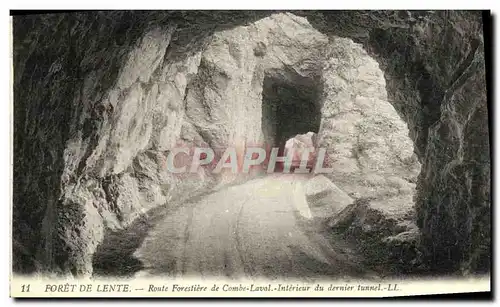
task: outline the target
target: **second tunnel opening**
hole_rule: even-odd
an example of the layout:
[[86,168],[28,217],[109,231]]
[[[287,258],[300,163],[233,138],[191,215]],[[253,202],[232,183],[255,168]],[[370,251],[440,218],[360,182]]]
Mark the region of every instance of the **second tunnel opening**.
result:
[[270,73],[265,75],[263,83],[262,102],[262,129],[266,142],[269,147],[278,147],[281,155],[284,151],[287,140],[294,137],[299,134],[305,134],[309,132],[318,133],[321,121],[321,105],[320,101],[321,83],[317,78],[305,77],[293,72],[286,72]]

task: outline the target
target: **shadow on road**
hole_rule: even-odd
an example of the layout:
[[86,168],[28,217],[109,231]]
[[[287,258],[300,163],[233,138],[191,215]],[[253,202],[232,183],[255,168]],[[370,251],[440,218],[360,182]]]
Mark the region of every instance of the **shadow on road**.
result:
[[213,193],[213,189],[194,196],[186,201],[175,204],[169,204],[154,208],[150,210],[133,221],[130,225],[123,229],[115,231],[107,229],[103,241],[98,247],[93,256],[93,275],[98,276],[119,277],[123,278],[132,277],[136,273],[144,268],[143,263],[134,256],[134,252],[140,247],[150,231],[169,214],[171,214],[177,210],[182,206],[185,207],[196,203],[208,194]]
[[134,252],[140,247],[152,227],[166,215],[169,210],[164,206],[150,210],[146,215],[144,215],[138,218],[129,226],[121,230],[116,231],[108,230],[105,234],[103,242],[99,245],[93,257],[93,267],[94,275],[99,276],[128,277],[133,277],[134,274],[143,268],[142,263],[137,258],[133,256]]

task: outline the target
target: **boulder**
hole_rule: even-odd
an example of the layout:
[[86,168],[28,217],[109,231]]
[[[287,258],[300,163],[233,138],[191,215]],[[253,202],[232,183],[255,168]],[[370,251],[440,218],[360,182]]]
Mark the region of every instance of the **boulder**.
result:
[[365,256],[365,264],[383,274],[394,276],[401,274],[413,274],[425,272],[428,268],[422,262],[420,246],[420,232],[414,222],[414,212],[410,206],[396,210],[388,209],[384,206],[372,204],[370,200],[365,198],[359,198],[336,215],[329,219],[327,225],[331,230],[356,246],[357,250]]
[[322,175],[317,175],[307,181],[305,187],[306,198],[313,217],[328,218],[334,216],[343,210],[344,208],[353,203],[354,200],[327,178]]

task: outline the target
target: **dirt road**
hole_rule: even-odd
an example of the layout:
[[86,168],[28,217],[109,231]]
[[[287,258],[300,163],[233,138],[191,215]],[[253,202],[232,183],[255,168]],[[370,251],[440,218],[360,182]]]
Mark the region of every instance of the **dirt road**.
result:
[[253,180],[241,185],[229,187],[204,197],[175,211],[156,223],[134,255],[143,263],[144,268],[135,276],[164,275],[175,277],[205,276],[209,278],[218,277],[241,278],[290,278],[304,280],[331,278],[366,277],[367,273],[361,268],[357,259],[345,245],[339,243],[334,246],[318,231],[318,227],[312,223],[303,190],[304,179],[282,174]]

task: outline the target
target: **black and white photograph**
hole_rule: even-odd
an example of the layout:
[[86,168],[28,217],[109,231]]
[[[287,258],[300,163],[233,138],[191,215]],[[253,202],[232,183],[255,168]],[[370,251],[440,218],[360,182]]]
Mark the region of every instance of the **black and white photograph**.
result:
[[11,10],[11,174],[11,296],[16,297],[190,297],[381,297],[469,292],[490,292],[492,261],[492,126],[492,12],[485,10],[133,10],[27,11]]

